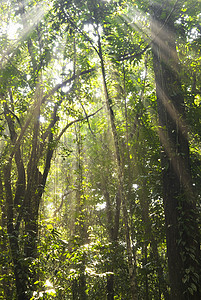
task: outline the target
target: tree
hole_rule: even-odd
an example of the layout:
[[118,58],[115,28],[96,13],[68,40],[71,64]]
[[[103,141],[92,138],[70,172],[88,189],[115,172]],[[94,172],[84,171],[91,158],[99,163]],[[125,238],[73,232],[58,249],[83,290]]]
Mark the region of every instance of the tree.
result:
[[162,146],[161,157],[162,177],[164,196],[164,207],[165,211],[169,277],[171,289],[171,295],[172,299],[200,299],[200,284],[199,280],[200,264],[200,240],[198,227],[196,203],[193,192],[190,165],[188,137],[187,127],[185,119],[185,110],[184,97],[179,76],[179,64],[176,49],[175,34],[176,36],[175,21],[175,7],[169,3],[166,5],[155,4],[151,9],[152,13],[152,24],[151,22],[152,36],[153,63],[155,75],[159,122],[159,134]]

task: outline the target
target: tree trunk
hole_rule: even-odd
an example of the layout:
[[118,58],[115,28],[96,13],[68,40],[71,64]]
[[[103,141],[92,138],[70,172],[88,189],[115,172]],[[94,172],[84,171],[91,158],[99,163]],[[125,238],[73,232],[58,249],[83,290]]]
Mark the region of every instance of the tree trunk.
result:
[[[76,242],[76,246],[74,246],[79,248],[79,247],[84,245],[86,243],[87,239],[86,217],[84,213],[85,201],[83,181],[83,145],[80,124],[78,124],[76,132],[77,152],[76,162],[77,166],[76,170],[77,174],[77,178],[76,183],[77,181],[76,192],[76,209],[75,224],[76,222],[75,228]],[[85,254],[83,251],[80,263],[77,267],[79,276],[77,278],[77,286],[78,288],[77,293],[77,297],[79,297],[74,299],[79,299],[83,300],[87,299],[86,286],[86,279],[85,270],[86,266],[85,259]]]
[[146,181],[142,180],[141,184],[142,184],[141,190],[139,191],[140,203],[142,214],[142,218],[145,228],[145,250],[145,255],[147,251],[147,242],[150,242],[151,249],[153,254],[153,258],[156,263],[157,272],[158,278],[158,289],[159,299],[161,299],[163,293],[165,300],[169,300],[169,294],[167,288],[167,282],[165,281],[163,269],[160,260],[160,258],[158,250],[157,240],[154,236],[152,228],[152,226],[149,214],[149,205],[147,197],[148,191],[147,192]]
[[9,162],[4,168],[4,184],[6,197],[7,211],[7,231],[9,239],[10,246],[14,269],[15,280],[17,296],[17,300],[27,300],[30,298],[27,293],[27,289],[28,277],[26,268],[24,263],[23,262],[23,257],[20,252],[19,245],[19,228],[13,226],[13,201],[12,192],[10,184],[11,178],[11,165]]
[[113,300],[114,298],[114,275],[113,273],[114,269],[113,267],[115,263],[115,244],[116,244],[118,240],[119,226],[120,206],[120,200],[119,193],[117,193],[116,198],[116,203],[115,212],[112,208],[112,206],[110,196],[107,187],[107,177],[102,179],[103,191],[104,196],[106,203],[107,224],[107,228],[109,235],[109,239],[111,243],[112,251],[112,257],[110,260],[107,271],[111,273],[107,276],[107,300]]
[[107,300],[114,300],[114,276],[112,273],[111,275],[107,275]]
[[189,158],[189,151],[187,135],[187,130],[184,119],[184,98],[178,74],[179,68],[175,42],[175,31],[171,8],[167,2],[167,6],[154,5],[152,8],[152,24],[151,22],[153,61],[155,78],[159,120],[159,134],[162,146],[161,151],[162,182],[163,184],[167,247],[169,276],[171,291],[171,299],[177,300],[190,299],[201,299],[199,278],[200,270],[200,252],[199,247],[200,243],[198,234],[197,215],[195,201],[193,197]]
[[127,248],[128,262],[128,267],[130,283],[131,300],[137,300],[138,298],[136,279],[135,273],[136,270],[135,257],[133,256],[131,242],[130,228],[128,218],[127,206],[126,201],[125,193],[123,185],[124,178],[123,177],[123,166],[120,154],[120,150],[119,143],[115,121],[114,113],[112,107],[112,102],[109,96],[109,94],[106,80],[105,67],[104,63],[100,35],[97,29],[98,39],[98,50],[101,65],[101,69],[103,81],[103,85],[106,103],[109,116],[110,120],[111,128],[113,136],[114,146],[117,164],[118,187],[118,189],[120,200],[120,204],[122,204],[123,213],[123,217],[125,228],[125,235]]
[[[145,299],[143,300],[149,300],[149,289],[148,274],[147,270],[145,270],[145,274],[144,277],[145,277],[143,281],[144,281],[145,292],[144,293]],[[147,264],[147,247],[148,243],[146,242],[145,241],[142,247],[142,254],[144,258],[143,261],[143,265],[146,266]]]
[[[54,149],[51,144],[53,139],[53,134],[49,133],[49,140],[43,174],[41,174],[38,168],[39,160],[43,154],[40,151],[39,142],[40,132],[39,127],[40,101],[38,101],[36,109],[34,113],[34,120],[33,137],[30,145],[31,147],[31,153],[27,169],[27,173],[25,176],[25,171],[22,152],[21,154],[21,144],[16,145],[17,135],[15,128],[15,124],[7,103],[4,103],[4,113],[8,126],[13,147],[13,150],[8,158],[8,161],[5,163],[3,177],[6,203],[7,227],[7,231],[9,239],[14,271],[17,296],[18,300],[22,300],[30,299],[32,290],[35,286],[34,283],[37,275],[32,266],[32,260],[37,257],[38,218],[39,206],[46,182]],[[20,234],[24,234],[27,238],[24,242],[24,250],[20,246],[20,242],[19,238]],[[16,185],[12,178],[11,173],[14,169],[16,165],[17,177]],[[25,229],[22,228],[22,223],[23,219],[25,223]],[[14,164],[13,157],[15,160],[15,166]]]
[[1,213],[0,226],[0,234],[1,238],[0,240],[1,250],[3,255],[3,259],[1,260],[2,268],[0,271],[0,278],[2,275],[2,281],[1,281],[4,299],[11,299],[13,294],[12,287],[12,283],[14,282],[8,282],[9,274],[11,270],[10,265],[10,253],[8,245],[9,242],[6,230],[6,206],[3,187],[1,170],[0,171],[0,209]]

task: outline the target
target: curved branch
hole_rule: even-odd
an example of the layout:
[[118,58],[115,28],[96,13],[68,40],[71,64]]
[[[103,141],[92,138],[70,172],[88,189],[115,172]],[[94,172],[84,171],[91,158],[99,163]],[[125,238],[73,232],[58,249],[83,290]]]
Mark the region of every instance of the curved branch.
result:
[[73,190],[71,190],[67,192],[62,195],[61,203],[60,204],[58,208],[54,211],[53,218],[57,216],[55,215],[60,211],[62,207],[64,202],[64,198],[69,195],[69,194],[73,192]]
[[87,120],[88,125],[89,129],[93,136],[95,136],[92,130],[89,120],[89,116],[88,116],[84,106],[80,100],[80,103],[82,107]]
[[137,57],[142,55],[150,46],[151,48],[151,43],[149,43],[144,49],[138,52],[133,53],[133,54],[124,55],[120,58],[119,59],[115,59],[115,61],[120,62],[125,60],[137,58]]
[[96,68],[90,68],[92,69],[82,71],[77,74],[75,74],[70,78],[64,81],[60,84],[58,84],[48,93],[42,98],[42,104],[44,104],[49,97],[50,97],[57,91],[61,88],[66,86],[66,85],[71,83],[74,80],[80,76],[90,73],[96,70],[94,69]]
[[101,110],[102,110],[103,107],[99,108],[98,110],[91,114],[86,116],[87,117],[82,117],[82,118],[74,120],[66,125],[62,130],[58,136],[56,140],[57,141],[59,141],[62,136],[71,125],[72,127],[72,125],[81,121],[87,120],[89,117],[93,116],[99,112]]

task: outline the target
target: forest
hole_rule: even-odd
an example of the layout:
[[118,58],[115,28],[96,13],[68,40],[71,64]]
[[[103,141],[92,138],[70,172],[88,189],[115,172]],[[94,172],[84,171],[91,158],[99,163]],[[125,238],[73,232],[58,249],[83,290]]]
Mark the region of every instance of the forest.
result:
[[5,300],[121,300],[201,300],[201,218],[201,7],[201,0],[1,0],[0,5],[0,236],[0,299]]

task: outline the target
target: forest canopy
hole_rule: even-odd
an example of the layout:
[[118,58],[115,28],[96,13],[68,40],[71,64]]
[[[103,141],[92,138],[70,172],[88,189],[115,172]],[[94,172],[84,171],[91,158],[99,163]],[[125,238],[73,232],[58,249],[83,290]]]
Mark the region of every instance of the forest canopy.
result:
[[200,218],[201,202],[201,53],[201,0],[192,1],[170,0],[72,0],[36,1],[2,0],[0,4],[0,223],[0,300],[64,299],[151,300],[201,300]]

